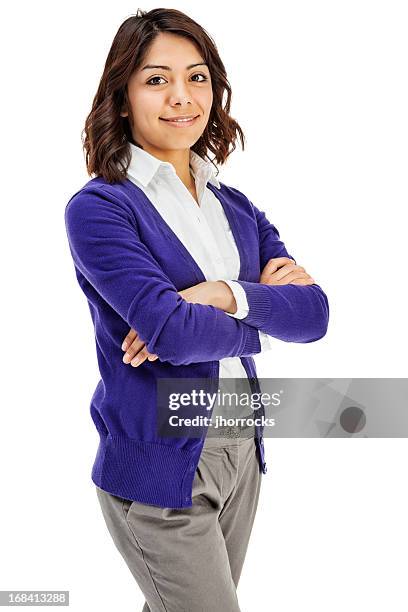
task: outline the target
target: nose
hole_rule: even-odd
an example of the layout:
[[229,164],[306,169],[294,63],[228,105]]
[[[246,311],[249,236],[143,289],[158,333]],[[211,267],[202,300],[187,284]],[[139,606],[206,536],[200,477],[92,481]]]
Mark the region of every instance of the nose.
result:
[[175,84],[171,92],[169,101],[171,105],[178,104],[184,106],[192,103],[191,99],[191,95],[186,87],[183,83]]

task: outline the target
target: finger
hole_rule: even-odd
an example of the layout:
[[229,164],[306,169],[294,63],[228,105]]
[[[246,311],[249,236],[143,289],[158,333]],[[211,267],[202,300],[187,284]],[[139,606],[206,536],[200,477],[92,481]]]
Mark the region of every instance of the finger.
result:
[[154,361],[158,359],[158,355],[154,354],[149,354],[148,356],[148,360],[150,361]]
[[288,260],[291,262],[285,264],[277,269],[270,268],[268,269],[265,268],[261,276],[260,282],[265,282],[265,278],[266,279],[270,278],[272,274],[273,277],[278,279],[283,277],[287,272],[294,269],[298,269],[301,271],[306,271],[303,267],[298,265],[293,262],[293,260]]
[[126,363],[130,363],[131,359],[137,354],[144,345],[145,344],[137,335],[136,337],[127,349],[126,352],[123,357],[123,362]]
[[284,257],[281,257],[277,258],[273,258],[268,261],[263,270],[262,273],[271,274],[281,266],[288,263],[294,263],[294,260],[292,258]]
[[133,342],[137,335],[137,332],[132,327],[129,332],[123,341],[121,348],[126,351],[126,350],[131,343]]
[[304,279],[309,278],[309,275],[305,272],[303,272],[295,270],[287,274],[283,277],[281,279],[277,279],[273,277],[270,278],[273,280],[273,284],[282,285],[289,284],[295,280],[298,279]]
[[131,364],[133,367],[137,367],[146,360],[148,356],[148,351],[144,348],[142,348],[135,357],[131,360]]
[[305,273],[305,269],[301,266],[296,265],[298,264],[286,264],[278,270],[271,275],[271,277],[275,280],[280,280],[289,274],[295,271],[301,272]]
[[298,279],[291,282],[291,284],[302,285],[311,285],[316,284],[316,281],[313,279],[309,277],[310,278],[302,279]]
[[288,274],[296,271],[304,273],[306,272],[304,267],[291,263],[293,264],[287,264],[282,267],[274,273],[274,277],[278,279],[282,278]]
[[310,275],[302,272],[300,273],[296,273],[290,274],[285,277],[276,283],[279,285],[287,285],[292,284],[313,285],[314,281]]

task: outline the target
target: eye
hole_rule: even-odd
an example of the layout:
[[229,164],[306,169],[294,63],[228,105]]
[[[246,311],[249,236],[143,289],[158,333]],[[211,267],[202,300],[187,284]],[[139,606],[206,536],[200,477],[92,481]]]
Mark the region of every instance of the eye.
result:
[[208,80],[207,76],[202,73],[198,73],[192,76],[199,76],[203,77],[203,80],[201,81],[197,81],[199,82],[203,82]]
[[[146,83],[148,85],[153,85],[151,86],[159,85],[162,83],[153,83],[152,81],[155,79],[163,79],[163,77],[157,76],[153,76],[155,77],[151,77]],[[191,78],[199,76],[203,77],[204,78],[200,81],[195,81],[198,82],[203,82],[208,81],[208,77],[202,73],[197,73],[193,75],[192,76]]]
[[161,83],[154,83],[150,82],[153,81],[155,79],[160,79],[164,77],[154,76],[156,77],[153,77],[146,82],[146,84],[151,85],[157,85]]

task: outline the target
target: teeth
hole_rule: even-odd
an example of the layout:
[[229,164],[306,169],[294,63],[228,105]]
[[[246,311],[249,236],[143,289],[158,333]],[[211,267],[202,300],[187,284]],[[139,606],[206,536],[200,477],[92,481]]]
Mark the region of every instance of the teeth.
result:
[[192,117],[193,118],[185,119],[170,120],[168,121],[177,122],[185,122],[190,121],[194,118]]

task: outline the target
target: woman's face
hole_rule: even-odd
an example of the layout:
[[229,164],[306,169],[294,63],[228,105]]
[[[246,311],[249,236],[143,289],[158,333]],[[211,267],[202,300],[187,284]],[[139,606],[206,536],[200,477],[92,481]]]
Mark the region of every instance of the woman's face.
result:
[[[213,96],[210,72],[201,55],[193,43],[184,37],[169,33],[158,33],[140,67],[132,74],[128,84],[128,96],[135,124],[131,127],[134,141],[153,154],[158,151],[181,150],[190,148],[201,136],[208,122],[213,100]],[[174,124],[163,119],[184,116],[199,116],[191,123]],[[125,117],[128,113],[124,111],[120,114]]]

